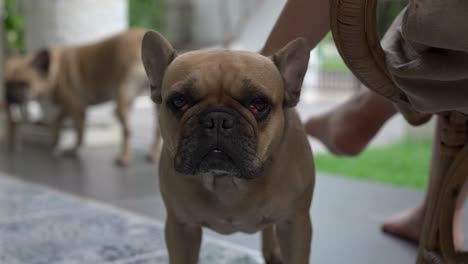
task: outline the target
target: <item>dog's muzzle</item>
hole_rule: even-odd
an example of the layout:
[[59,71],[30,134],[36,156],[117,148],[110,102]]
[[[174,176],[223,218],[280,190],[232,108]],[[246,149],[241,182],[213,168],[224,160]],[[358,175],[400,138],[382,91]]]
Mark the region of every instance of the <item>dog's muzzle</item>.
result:
[[256,151],[256,141],[252,126],[237,112],[229,109],[220,109],[216,108],[203,111],[192,118],[186,124],[184,129],[176,158],[175,166],[176,170],[182,173],[195,175],[202,174],[212,174],[216,176],[232,176],[247,179],[251,179],[257,177],[261,171],[260,163],[255,155]]

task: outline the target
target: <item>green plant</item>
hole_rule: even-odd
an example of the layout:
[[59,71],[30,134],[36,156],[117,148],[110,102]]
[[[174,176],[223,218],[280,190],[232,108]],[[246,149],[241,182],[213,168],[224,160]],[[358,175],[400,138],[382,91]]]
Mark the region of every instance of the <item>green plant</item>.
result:
[[383,37],[385,33],[390,26],[394,19],[401,11],[406,5],[408,1],[404,0],[395,0],[391,1],[387,0],[388,1],[379,1],[377,8],[377,30],[380,36]]
[[19,0],[5,0],[5,7],[4,25],[6,40],[6,49],[7,53],[21,53],[25,51],[24,42],[24,19],[22,15],[19,11],[18,4],[19,6]]
[[129,0],[129,23],[131,27],[138,27],[157,30],[161,32],[164,32],[166,17],[166,7],[162,0]]

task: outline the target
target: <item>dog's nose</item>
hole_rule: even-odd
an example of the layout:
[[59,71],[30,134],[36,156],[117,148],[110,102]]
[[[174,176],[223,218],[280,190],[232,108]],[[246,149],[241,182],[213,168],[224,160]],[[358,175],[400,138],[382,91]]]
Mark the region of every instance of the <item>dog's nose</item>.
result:
[[210,112],[204,117],[203,124],[204,128],[209,130],[213,130],[226,131],[231,130],[234,126],[234,116],[228,113],[224,112]]

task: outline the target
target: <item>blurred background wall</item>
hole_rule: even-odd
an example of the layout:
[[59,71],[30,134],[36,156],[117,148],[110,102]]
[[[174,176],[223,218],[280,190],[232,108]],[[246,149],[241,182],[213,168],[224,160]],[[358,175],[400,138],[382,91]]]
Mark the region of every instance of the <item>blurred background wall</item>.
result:
[[128,28],[128,0],[122,0],[22,0],[21,6],[24,17],[25,24],[24,41],[26,51],[32,51],[46,47],[60,47],[66,45],[76,45],[90,42],[107,37]]
[[[5,50],[7,54],[36,50],[40,48],[79,44],[94,41],[131,27],[140,27],[158,30],[164,34],[176,48],[183,51],[193,49],[219,47],[255,51],[260,50],[281,10],[287,0],[3,0],[1,5],[5,10],[4,22],[6,46]],[[310,64],[304,85],[302,100],[309,103],[319,100],[342,100],[363,87],[349,71],[336,50],[331,34],[328,34],[320,44],[312,51]],[[382,35],[394,17],[408,1],[405,0],[380,0],[378,7],[378,30]],[[93,109],[88,123],[111,128],[115,123],[108,118],[111,105]],[[151,103],[147,100],[139,100],[136,105],[146,107]]]

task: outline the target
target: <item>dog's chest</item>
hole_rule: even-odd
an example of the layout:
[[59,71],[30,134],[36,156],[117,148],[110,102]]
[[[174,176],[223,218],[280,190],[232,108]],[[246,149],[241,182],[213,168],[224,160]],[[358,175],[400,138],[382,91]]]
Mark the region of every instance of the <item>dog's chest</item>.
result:
[[230,177],[220,178],[213,180],[208,184],[209,180],[205,179],[204,188],[210,187],[207,191],[205,199],[196,199],[192,200],[192,206],[194,205],[200,210],[191,211],[191,215],[187,215],[187,219],[197,219],[200,225],[210,228],[219,233],[226,234],[237,232],[253,233],[263,229],[267,226],[279,221],[286,216],[289,212],[288,206],[282,200],[277,197],[270,195],[263,189],[256,189],[252,190],[247,182]]
[[251,207],[247,206],[239,210],[236,208],[231,208],[227,207],[222,209],[214,210],[204,216],[200,224],[222,234],[229,234],[237,232],[254,233],[264,229],[266,227],[279,221],[286,215],[284,210],[272,210],[273,207],[265,205],[261,206],[259,204]]
[[266,216],[262,217],[250,216],[219,216],[217,217],[211,218],[202,223],[202,225],[222,234],[231,234],[236,232],[253,233],[257,232],[263,229],[267,226],[275,222],[273,219]]

